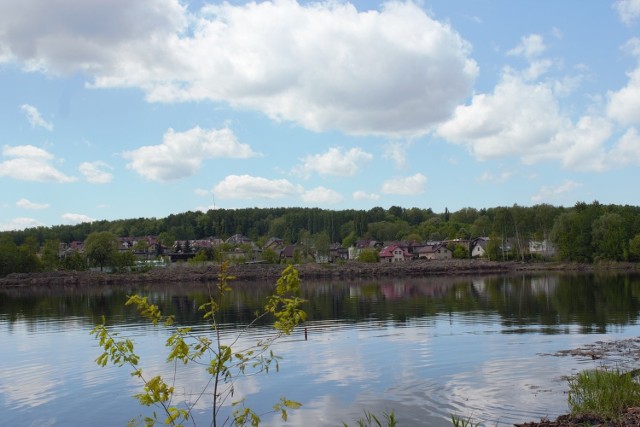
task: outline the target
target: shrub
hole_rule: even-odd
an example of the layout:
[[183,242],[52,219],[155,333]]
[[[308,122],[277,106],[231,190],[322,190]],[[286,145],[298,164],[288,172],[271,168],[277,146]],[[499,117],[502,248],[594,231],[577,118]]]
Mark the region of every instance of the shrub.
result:
[[374,263],[378,263],[380,259],[378,251],[374,249],[365,249],[360,252],[357,259],[361,262]]

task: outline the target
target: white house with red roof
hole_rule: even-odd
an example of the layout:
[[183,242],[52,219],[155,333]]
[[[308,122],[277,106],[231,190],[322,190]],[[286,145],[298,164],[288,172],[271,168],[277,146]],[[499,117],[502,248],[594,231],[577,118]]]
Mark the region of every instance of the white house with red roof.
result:
[[379,253],[380,262],[403,262],[412,259],[412,255],[407,250],[403,248],[398,245],[391,245],[382,249]]

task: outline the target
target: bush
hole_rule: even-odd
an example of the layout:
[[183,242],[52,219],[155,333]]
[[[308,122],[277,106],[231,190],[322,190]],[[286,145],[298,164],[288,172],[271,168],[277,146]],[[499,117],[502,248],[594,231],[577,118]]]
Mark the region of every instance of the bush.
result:
[[380,259],[378,251],[374,249],[363,249],[358,256],[357,260],[361,262],[373,263],[377,263]]

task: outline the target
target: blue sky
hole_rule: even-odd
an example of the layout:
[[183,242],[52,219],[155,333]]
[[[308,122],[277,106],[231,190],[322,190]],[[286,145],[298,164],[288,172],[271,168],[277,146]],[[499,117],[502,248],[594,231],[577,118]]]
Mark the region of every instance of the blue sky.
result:
[[435,211],[546,203],[571,207],[578,201],[639,205],[640,195],[636,188],[640,175],[640,0],[601,1],[479,0],[308,2],[294,0],[206,2],[167,0],[98,0],[22,1],[0,0],[0,230],[127,218],[162,217],[192,209],[303,206],[341,210],[393,206],[431,208]]

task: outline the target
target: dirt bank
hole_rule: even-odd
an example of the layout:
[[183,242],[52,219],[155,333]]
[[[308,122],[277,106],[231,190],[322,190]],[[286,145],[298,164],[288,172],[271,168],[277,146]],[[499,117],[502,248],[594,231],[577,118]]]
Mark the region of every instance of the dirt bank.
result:
[[[417,260],[403,263],[382,263],[376,264],[353,262],[342,264],[305,264],[296,266],[302,279],[345,279],[387,277],[415,277],[433,275],[462,275],[497,274],[524,271],[592,271],[599,270],[636,271],[639,265],[628,263],[602,264],[594,265],[586,264],[499,262],[480,260],[447,260],[439,261]],[[218,265],[191,266],[187,265],[174,265],[166,268],[158,268],[142,273],[125,273],[73,272],[61,271],[41,273],[15,273],[0,279],[0,287],[29,286],[88,286],[92,285],[176,282],[203,282],[216,280]],[[274,280],[279,277],[284,267],[280,265],[245,264],[230,267],[229,273],[239,280]]]

